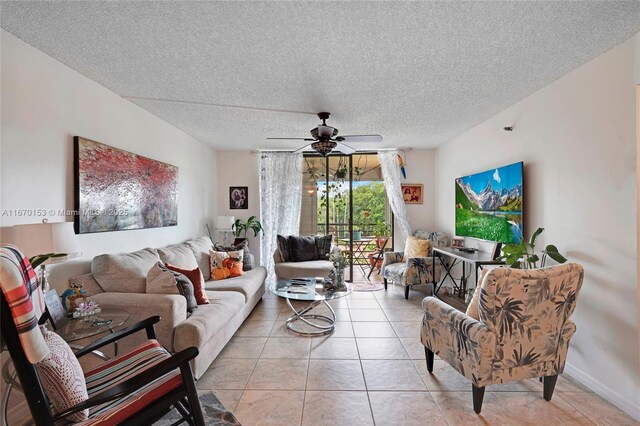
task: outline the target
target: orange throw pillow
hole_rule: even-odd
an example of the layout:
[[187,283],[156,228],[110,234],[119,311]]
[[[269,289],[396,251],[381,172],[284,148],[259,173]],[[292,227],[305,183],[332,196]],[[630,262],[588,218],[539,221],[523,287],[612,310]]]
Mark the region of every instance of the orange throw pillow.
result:
[[203,281],[203,276],[199,268],[192,270],[188,270],[177,267],[167,263],[164,263],[166,267],[171,270],[182,274],[186,276],[192,283],[194,287],[194,291],[196,300],[198,305],[208,304],[210,303],[204,288]]

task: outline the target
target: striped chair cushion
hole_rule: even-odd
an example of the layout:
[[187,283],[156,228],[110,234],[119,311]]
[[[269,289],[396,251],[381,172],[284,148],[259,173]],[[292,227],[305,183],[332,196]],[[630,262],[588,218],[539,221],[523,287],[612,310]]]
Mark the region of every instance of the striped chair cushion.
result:
[[[130,378],[139,375],[152,366],[170,357],[169,353],[155,340],[148,340],[129,353],[117,357],[86,373],[86,381],[89,398]],[[182,384],[181,372],[177,369],[133,393],[122,398],[94,407],[90,411],[90,419],[78,424],[85,425],[112,425],[120,422],[143,409]]]

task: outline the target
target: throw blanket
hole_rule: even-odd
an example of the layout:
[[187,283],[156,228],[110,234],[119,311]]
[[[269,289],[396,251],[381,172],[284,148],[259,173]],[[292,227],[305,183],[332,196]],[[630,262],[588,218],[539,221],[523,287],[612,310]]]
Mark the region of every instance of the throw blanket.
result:
[[33,364],[40,362],[51,352],[45,342],[41,331],[38,325],[38,320],[45,310],[44,298],[36,274],[28,260],[15,246],[5,245],[0,247],[0,286],[8,304],[27,359]]

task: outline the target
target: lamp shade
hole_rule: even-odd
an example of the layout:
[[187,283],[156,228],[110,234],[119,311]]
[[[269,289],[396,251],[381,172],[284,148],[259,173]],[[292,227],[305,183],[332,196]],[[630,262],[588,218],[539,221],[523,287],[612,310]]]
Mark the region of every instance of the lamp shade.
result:
[[26,256],[30,258],[37,255],[52,253],[66,253],[67,257],[55,258],[50,259],[45,263],[55,263],[81,256],[81,250],[74,231],[72,222],[60,222],[56,223],[48,223],[32,224],[14,225],[14,230],[15,244]]
[[233,216],[218,216],[217,218],[216,225],[216,229],[221,230],[231,230],[233,225],[235,222],[235,217]]

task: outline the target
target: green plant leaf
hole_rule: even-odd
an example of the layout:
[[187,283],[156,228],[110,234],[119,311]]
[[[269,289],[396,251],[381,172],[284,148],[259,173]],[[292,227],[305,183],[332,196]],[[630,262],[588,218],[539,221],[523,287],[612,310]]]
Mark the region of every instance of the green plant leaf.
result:
[[547,251],[546,254],[556,262],[561,264],[566,262],[567,260],[563,255],[556,251]]
[[544,228],[540,227],[531,235],[529,243],[532,248],[536,247],[535,246],[535,242],[538,236],[543,232],[544,232]]

